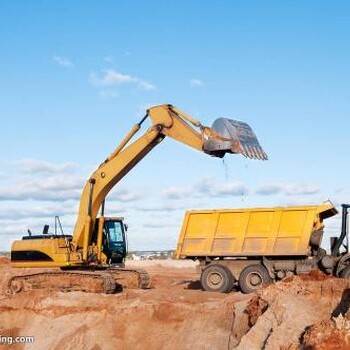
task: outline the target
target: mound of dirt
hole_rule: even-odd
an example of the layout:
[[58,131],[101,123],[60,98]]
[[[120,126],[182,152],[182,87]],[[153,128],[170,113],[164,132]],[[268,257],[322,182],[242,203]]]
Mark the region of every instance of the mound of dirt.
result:
[[349,308],[350,302],[350,289],[347,289],[343,292],[341,300],[337,307],[332,314],[332,318],[328,320],[323,320],[316,323],[306,330],[302,337],[301,343],[303,349],[313,349],[326,350],[330,349],[339,350],[343,350],[350,349],[350,312]]
[[[304,340],[305,344],[311,343],[311,339],[315,339],[315,333],[319,327],[317,325],[320,320],[328,320],[333,315],[340,316],[348,312],[350,303],[349,293],[350,281],[326,276],[324,279],[319,273],[310,275],[296,276],[281,282],[271,285],[257,293],[260,298],[267,302],[261,315],[256,322],[241,339],[237,349],[289,349],[293,344],[296,346],[300,344],[300,337],[305,333]],[[345,332],[344,337],[339,339],[339,344],[345,348],[349,345],[346,342],[347,336],[350,336],[348,329],[337,330],[335,328],[333,333],[329,335],[329,340],[340,332]],[[314,346],[306,349],[333,349],[333,347],[318,348],[315,341]],[[310,331],[315,323],[315,331]],[[327,337],[326,331],[321,333]],[[325,343],[329,342],[328,338],[325,338]],[[308,329],[309,333],[305,332]]]
[[[272,285],[252,295],[245,295],[239,292],[226,294],[205,292],[201,290],[198,282],[199,274],[194,266],[181,265],[171,266],[171,262],[167,262],[165,266],[160,263],[148,264],[140,261],[138,267],[147,269],[153,281],[154,288],[147,290],[127,290],[113,295],[91,294],[80,292],[51,292],[46,290],[30,291],[10,296],[0,295],[0,334],[7,337],[32,336],[36,339],[33,344],[12,344],[12,349],[107,349],[238,349],[349,349],[350,330],[350,281],[329,277],[316,273],[290,278]],[[6,264],[1,265],[0,284],[4,285],[7,277],[13,275],[14,271]],[[8,345],[3,343],[0,348],[8,349]]]
[[334,320],[322,321],[317,323],[312,326],[303,334],[301,344],[301,349],[335,350],[346,350],[350,349],[350,335],[348,326],[337,326],[337,323],[344,317],[340,316]]
[[3,255],[0,255],[0,265],[7,265],[11,262],[10,261],[8,257]]

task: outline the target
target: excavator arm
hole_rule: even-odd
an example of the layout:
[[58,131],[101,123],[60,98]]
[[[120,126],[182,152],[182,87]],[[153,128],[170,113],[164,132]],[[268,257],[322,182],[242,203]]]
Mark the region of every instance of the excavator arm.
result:
[[[190,147],[215,157],[222,157],[227,153],[240,153],[249,158],[268,159],[250,127],[245,123],[222,118],[216,120],[211,128],[203,126],[200,122],[171,105],[160,105],[148,109],[145,117],[137,124],[131,130],[109,157],[99,167],[91,176],[85,186],[82,193],[78,215],[74,230],[72,243],[74,250],[83,249],[83,260],[86,261],[88,256],[88,250],[91,239],[94,224],[99,211],[106,197],[112,188],[141,160],[167,136]],[[149,117],[151,121],[151,125],[145,133],[134,142],[130,142],[133,137],[140,129],[142,124]]]

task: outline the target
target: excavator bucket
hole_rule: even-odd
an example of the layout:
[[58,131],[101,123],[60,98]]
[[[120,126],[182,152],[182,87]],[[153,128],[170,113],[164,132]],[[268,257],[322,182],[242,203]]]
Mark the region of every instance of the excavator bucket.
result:
[[249,125],[244,122],[223,118],[217,118],[214,122],[211,128],[207,128],[204,132],[204,142],[203,146],[204,152],[208,153],[214,156],[223,157],[227,153],[242,154],[246,157],[255,159],[266,160],[268,159],[255,134]]

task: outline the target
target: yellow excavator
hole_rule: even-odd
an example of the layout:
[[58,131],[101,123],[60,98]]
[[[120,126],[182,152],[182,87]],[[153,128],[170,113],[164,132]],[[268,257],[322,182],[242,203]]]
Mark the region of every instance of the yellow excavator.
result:
[[[104,217],[104,205],[106,197],[113,187],[141,160],[167,136],[188,146],[212,156],[221,158],[227,153],[242,154],[249,158],[267,160],[266,155],[249,125],[243,122],[222,118],[217,119],[211,127],[205,127],[197,120],[171,105],[160,105],[148,109],[146,114],[129,132],[113,152],[94,172],[88,180],[83,190],[73,235],[56,234],[48,234],[48,225],[44,226],[43,234],[33,236],[28,229],[28,235],[12,243],[11,252],[11,263],[13,267],[28,268],[42,268],[34,273],[32,269],[24,269],[18,274],[14,274],[7,282],[7,293],[13,294],[29,290],[45,288],[54,290],[69,291],[76,290],[88,292],[113,293],[124,288],[149,288],[149,275],[143,270],[126,269],[124,263],[126,252],[125,226],[121,217]],[[131,140],[147,118],[151,118],[151,125],[144,134],[132,142]]]

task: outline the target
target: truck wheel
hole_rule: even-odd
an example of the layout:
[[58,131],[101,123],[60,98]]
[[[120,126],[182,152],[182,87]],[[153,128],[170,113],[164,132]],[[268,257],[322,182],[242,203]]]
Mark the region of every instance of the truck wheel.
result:
[[341,269],[340,276],[341,278],[346,279],[350,279],[350,266],[347,267],[342,270]]
[[272,280],[266,268],[261,265],[256,264],[254,265],[250,265],[244,268],[239,277],[239,285],[243,293],[247,293],[246,294],[254,292],[261,288],[264,285],[271,284]]
[[228,293],[233,288],[234,278],[231,272],[227,267],[218,264],[210,265],[204,269],[201,275],[201,280],[200,280],[203,290],[213,292],[217,292]]

